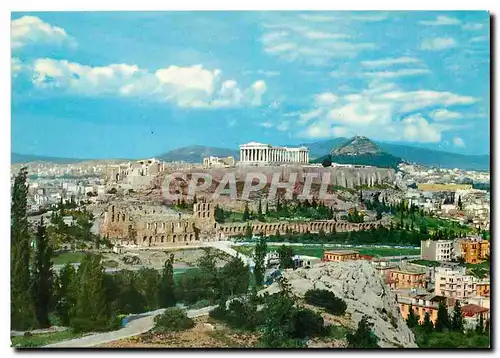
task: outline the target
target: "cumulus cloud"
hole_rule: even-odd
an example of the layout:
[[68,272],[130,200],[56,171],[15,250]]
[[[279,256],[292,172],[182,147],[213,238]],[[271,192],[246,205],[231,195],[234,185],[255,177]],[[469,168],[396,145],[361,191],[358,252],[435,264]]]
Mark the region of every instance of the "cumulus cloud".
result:
[[269,122],[270,121],[264,121],[266,122],[262,122],[258,124],[260,126],[266,128],[271,128],[273,127],[273,123]]
[[375,80],[362,92],[339,95],[328,92],[316,95],[311,109],[303,113],[296,123],[299,129],[299,136],[311,138],[325,138],[350,134],[366,135],[374,139],[395,141],[400,140],[418,142],[440,142],[442,132],[455,128],[451,125],[441,123],[433,118],[455,117],[455,112],[434,109],[441,107],[454,107],[476,103],[478,99],[449,92],[428,90],[406,91],[400,89],[393,83],[385,83]]
[[446,109],[438,109],[431,112],[430,116],[433,120],[438,121],[443,121],[453,119],[459,119],[463,117],[461,113],[450,111]]
[[462,29],[470,31],[473,31],[480,30],[485,27],[485,25],[480,23],[467,23],[462,26]]
[[403,64],[417,64],[421,62],[419,59],[411,57],[400,57],[396,58],[388,58],[376,60],[361,61],[361,65],[372,68],[386,67]]
[[462,138],[458,137],[454,137],[453,140],[452,139],[454,145],[458,147],[465,147],[465,144]]
[[438,38],[426,39],[424,40],[421,45],[421,49],[423,50],[432,51],[436,51],[448,49],[453,48],[457,46],[455,39],[451,38],[446,38],[436,37]]
[[420,21],[420,25],[421,24],[429,26],[441,26],[454,25],[458,25],[461,23],[458,19],[446,16],[436,16],[438,17],[434,20],[430,21]]
[[441,139],[441,133],[438,127],[432,125],[421,115],[415,115],[404,118],[401,122],[403,128],[403,132],[402,139],[406,141],[415,142],[439,142]]
[[73,38],[68,35],[65,30],[59,27],[51,25],[34,16],[24,16],[11,22],[11,48],[14,50],[19,49],[29,44],[61,44],[66,43],[74,45],[76,43]]
[[113,96],[148,98],[159,101],[171,102],[181,107],[214,108],[244,106],[257,106],[261,104],[263,95],[267,89],[266,82],[259,80],[243,91],[235,80],[221,80],[221,70],[209,70],[200,65],[188,67],[172,66],[152,72],[140,68],[136,65],[120,64],[115,64],[99,67],[94,67],[68,61],[45,58],[36,60],[29,69],[34,86],[39,89],[58,91],[90,96],[108,95]]

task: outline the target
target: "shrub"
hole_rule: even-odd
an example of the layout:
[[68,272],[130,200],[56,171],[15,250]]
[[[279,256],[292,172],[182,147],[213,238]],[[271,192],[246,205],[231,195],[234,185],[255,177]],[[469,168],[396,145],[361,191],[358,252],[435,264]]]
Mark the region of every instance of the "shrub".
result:
[[193,320],[187,316],[185,311],[179,308],[175,307],[171,307],[166,309],[164,313],[154,318],[155,324],[154,332],[174,332],[181,331],[192,328],[195,324]]
[[327,312],[336,315],[343,315],[347,309],[347,305],[345,301],[341,299],[336,297],[331,291],[314,289],[315,290],[308,290],[305,294],[305,298],[306,302],[312,305],[325,308]]
[[319,336],[325,334],[326,330],[324,326],[324,321],[320,314],[316,313],[309,309],[305,308],[301,308],[294,312],[293,323],[294,321],[294,326],[292,334],[292,338],[304,338],[308,337]]

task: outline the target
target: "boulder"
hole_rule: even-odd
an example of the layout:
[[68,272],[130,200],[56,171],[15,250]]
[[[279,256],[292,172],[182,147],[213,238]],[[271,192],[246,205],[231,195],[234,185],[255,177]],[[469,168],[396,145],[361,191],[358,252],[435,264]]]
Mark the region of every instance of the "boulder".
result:
[[[303,297],[306,291],[312,288],[330,290],[338,297],[346,301],[347,305],[346,315],[351,317],[351,324],[349,328],[355,330],[362,317],[367,314],[369,320],[373,325],[373,331],[379,339],[379,346],[383,348],[418,348],[413,333],[407,326],[405,321],[401,315],[394,295],[386,285],[369,262],[362,260],[336,263],[332,262],[325,262],[319,263],[308,269],[302,268],[295,270],[286,270],[281,273],[291,286],[292,293],[299,297]],[[279,291],[279,283],[275,283],[259,293],[273,294]]]

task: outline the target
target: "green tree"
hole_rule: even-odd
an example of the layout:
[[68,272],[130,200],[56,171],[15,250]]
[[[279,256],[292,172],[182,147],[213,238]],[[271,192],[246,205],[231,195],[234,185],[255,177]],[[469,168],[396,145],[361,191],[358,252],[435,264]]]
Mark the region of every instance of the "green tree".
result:
[[459,300],[456,300],[453,312],[451,323],[451,328],[453,331],[462,332],[464,331],[464,321],[463,314],[461,309],[461,305]]
[[174,254],[172,253],[169,258],[165,261],[163,270],[158,289],[158,302],[161,308],[165,308],[174,306],[176,302],[173,272]]
[[245,229],[245,237],[247,240],[251,240],[253,237],[253,233],[252,226],[248,224],[247,225]]
[[12,191],[11,212],[11,259],[10,263],[11,267],[11,325],[12,329],[25,330],[33,328],[36,324],[35,312],[33,302],[30,296],[30,241],[29,226],[27,218],[27,193],[28,189],[26,181],[27,177],[27,170],[24,166],[15,178]]
[[57,301],[55,308],[55,312],[60,321],[62,326],[69,326],[70,322],[70,318],[69,314],[75,305],[76,301],[75,292],[77,290],[76,275],[76,271],[71,263],[67,263],[60,271],[55,282],[55,297]]
[[482,314],[480,314],[480,315],[477,325],[476,323],[475,332],[478,334],[482,335],[484,332],[484,319]]
[[35,241],[35,252],[33,265],[32,290],[35,313],[38,322],[38,326],[42,328],[46,328],[50,326],[50,322],[48,317],[50,305],[52,301],[53,275],[53,265],[51,260],[53,252],[48,239],[43,221],[42,218],[38,226]]
[[244,212],[242,218],[243,221],[248,221],[250,219],[250,215],[248,205],[248,203],[249,202],[245,203],[245,207]]
[[293,251],[292,247],[284,245],[283,245],[278,249],[278,253],[280,262],[280,269],[286,269],[293,268],[294,265],[293,260]]
[[328,156],[324,159],[323,158],[322,165],[324,167],[330,167],[332,164],[331,158],[332,157]]
[[424,316],[424,321],[423,319],[422,327],[425,333],[429,334],[433,332],[434,328],[434,325],[431,320],[429,312],[426,312]]
[[264,276],[266,267],[265,266],[265,258],[267,251],[267,245],[265,237],[261,235],[255,247],[254,257],[255,265],[254,269],[255,281],[257,286],[261,286],[264,281]]
[[228,297],[232,296],[236,294],[240,294],[247,293],[248,289],[249,281],[249,269],[239,257],[233,257],[220,271],[218,277],[220,297]]
[[118,322],[115,314],[112,310],[111,302],[109,302],[105,283],[105,275],[104,268],[101,263],[101,257],[97,255],[87,254],[83,259],[79,267],[77,276],[78,280],[78,288],[76,306],[70,311],[70,325],[76,332],[105,331],[115,328]]
[[166,309],[164,313],[158,316],[154,319],[155,324],[154,331],[163,333],[166,332],[172,332],[183,331],[191,328],[195,326],[194,320],[188,317],[185,311],[180,308],[175,307],[171,307]]
[[145,298],[146,310],[153,310],[159,308],[158,301],[157,292],[161,278],[160,273],[156,270],[152,268],[148,268],[142,267],[137,273],[138,287],[144,298]]
[[415,313],[412,305],[410,303],[409,313],[407,318],[406,321],[409,328],[413,328],[417,326],[418,326],[419,318]]
[[357,330],[352,335],[351,333],[347,334],[348,348],[378,348],[378,337],[373,333],[372,328],[373,324],[368,322],[368,317],[364,315],[360,321],[359,321]]
[[435,330],[438,332],[442,332],[446,329],[450,328],[450,321],[448,311],[446,305],[442,300],[439,304],[437,317],[435,325]]

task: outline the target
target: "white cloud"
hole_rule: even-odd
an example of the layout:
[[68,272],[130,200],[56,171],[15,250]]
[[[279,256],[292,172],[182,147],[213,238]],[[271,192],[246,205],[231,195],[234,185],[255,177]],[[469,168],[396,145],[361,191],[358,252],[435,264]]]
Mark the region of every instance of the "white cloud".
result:
[[14,57],[12,58],[11,59],[11,73],[12,77],[17,77],[18,73],[19,73],[24,70],[24,65],[22,61],[19,59]]
[[458,147],[465,147],[465,144],[462,138],[458,137],[454,137],[452,140],[454,145]]
[[485,25],[480,23],[467,23],[462,26],[462,29],[472,31],[479,30],[485,27]]
[[288,121],[283,121],[277,125],[276,128],[279,131],[286,131],[288,130],[290,126],[290,122]]
[[366,89],[360,92],[343,95],[338,95],[328,92],[317,95],[310,110],[304,113],[296,123],[300,136],[311,138],[328,138],[334,136],[341,136],[348,133],[353,134],[365,135],[378,140],[425,142],[440,142],[442,132],[457,127],[449,124],[443,124],[433,118],[456,117],[455,112],[436,111],[435,107],[452,107],[476,103],[478,99],[449,92],[428,90],[408,91],[401,90],[395,84],[377,81],[372,81]]
[[430,21],[420,21],[420,24],[431,26],[441,26],[452,25],[456,25],[461,24],[459,20],[455,18],[444,16],[436,16],[438,17],[434,20]]
[[75,41],[67,34],[65,30],[59,27],[51,25],[34,16],[24,16],[11,22],[11,48],[14,50],[19,49],[29,44],[60,44],[67,43],[75,45]]
[[265,82],[261,80],[257,81],[243,91],[235,80],[221,80],[221,70],[209,70],[200,65],[188,67],[171,66],[166,68],[159,69],[154,73],[140,68],[136,65],[116,64],[100,67],[93,67],[71,62],[65,60],[37,59],[30,68],[33,83],[36,88],[43,90],[53,90],[91,96],[105,95],[148,98],[159,101],[171,102],[181,107],[213,108],[242,106],[246,105],[255,106],[261,105],[263,95],[267,89]]
[[[346,29],[352,30],[353,26],[341,26],[337,22],[325,24],[316,24],[315,21],[307,20],[306,22],[298,19],[308,19],[311,15],[314,19],[315,15],[306,14],[303,16],[288,16],[274,23],[263,23],[264,32],[260,38],[264,52],[285,61],[292,62],[299,61],[311,65],[323,66],[329,64],[333,59],[340,58],[353,58],[363,51],[374,49],[377,47],[374,43],[355,41],[351,40],[352,34],[345,33]],[[348,21],[346,17],[340,21]],[[357,15],[361,17],[365,15]]]
[[271,122],[267,121],[263,122],[262,122],[258,124],[260,126],[266,128],[272,128],[274,126]]
[[438,109],[431,112],[430,116],[433,120],[438,121],[443,121],[451,119],[459,119],[463,117],[461,113],[450,111],[446,109]]
[[451,38],[444,38],[436,37],[438,38],[426,39],[424,40],[421,45],[421,49],[423,50],[436,51],[453,48],[457,46],[455,39]]
[[431,142],[436,143],[441,140],[441,132],[437,127],[432,125],[421,115],[415,115],[404,118],[401,122],[403,126],[403,133],[402,140],[413,142],[419,142],[424,143]]
[[331,33],[316,31],[309,31],[304,33],[304,36],[310,39],[341,39],[350,38],[350,36],[345,34],[341,34]]
[[370,14],[364,14],[360,13],[356,14],[350,14],[346,13],[340,16],[338,15],[331,15],[309,14],[303,14],[299,15],[300,18],[311,22],[317,22],[321,23],[326,22],[326,23],[340,20],[350,22],[348,21],[371,22],[378,22],[386,20],[388,16],[384,13]]
[[420,63],[420,60],[416,58],[410,57],[399,57],[397,58],[388,58],[376,60],[363,61],[362,60],[361,65],[372,68],[385,67],[402,64],[415,64]]
[[427,69],[421,68],[415,69],[403,69],[392,71],[367,72],[363,73],[365,77],[373,78],[386,79],[402,77],[413,76],[425,74],[429,74],[431,72]]
[[474,37],[469,41],[472,43],[480,42],[484,42],[489,41],[489,37],[487,36],[476,36],[478,37]]

